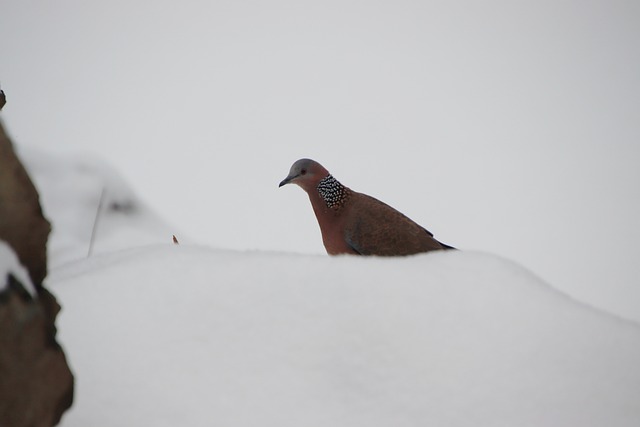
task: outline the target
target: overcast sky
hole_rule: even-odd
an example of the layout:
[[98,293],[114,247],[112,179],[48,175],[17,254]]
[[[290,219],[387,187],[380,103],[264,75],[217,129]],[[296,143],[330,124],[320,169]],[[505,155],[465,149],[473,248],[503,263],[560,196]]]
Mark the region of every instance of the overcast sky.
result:
[[305,194],[298,188],[276,186],[299,157],[316,158],[346,185],[387,202],[432,231],[440,240],[460,248],[486,251],[516,260],[549,282],[585,299],[623,307],[628,313],[640,309],[638,246],[640,233],[640,3],[633,1],[532,1],[516,2],[334,1],[312,2],[167,1],[55,2],[37,0],[5,3],[0,14],[0,83],[8,99],[2,118],[17,144],[58,153],[80,152],[103,159],[118,170],[148,205],[175,227],[181,240],[228,248],[323,253],[319,230]]

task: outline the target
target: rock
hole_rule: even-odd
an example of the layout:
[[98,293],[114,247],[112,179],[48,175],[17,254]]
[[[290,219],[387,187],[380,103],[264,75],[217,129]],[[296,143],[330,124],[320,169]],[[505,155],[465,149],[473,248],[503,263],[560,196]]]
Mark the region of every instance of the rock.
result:
[[56,340],[55,318],[61,309],[55,298],[42,284],[47,272],[46,257],[46,246],[51,224],[44,218],[39,201],[39,196],[26,171],[14,153],[11,143],[0,123],[0,427],[49,427],[57,424],[65,410],[72,405],[74,390],[74,380],[62,349]]
[[8,243],[14,250],[22,264],[26,267],[33,282],[36,287],[40,286],[47,273],[46,256],[46,242],[51,229],[49,222],[44,218],[39,201],[39,196],[25,169],[15,154],[10,140],[0,122],[0,238]]
[[67,364],[65,355],[55,338],[56,332],[54,322],[60,307],[54,297],[43,287],[35,298],[25,290],[25,286],[9,273],[6,277],[6,285],[0,281],[0,303],[0,427],[46,427],[55,425],[59,422],[62,415],[72,404],[74,388],[73,377]]

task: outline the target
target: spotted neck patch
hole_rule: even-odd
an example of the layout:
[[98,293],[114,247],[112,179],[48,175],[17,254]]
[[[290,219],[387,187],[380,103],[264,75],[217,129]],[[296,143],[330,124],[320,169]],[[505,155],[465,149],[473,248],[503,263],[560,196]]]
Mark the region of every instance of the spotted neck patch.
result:
[[343,185],[330,174],[319,182],[317,188],[318,192],[329,208],[340,208],[348,198],[350,193],[349,189]]

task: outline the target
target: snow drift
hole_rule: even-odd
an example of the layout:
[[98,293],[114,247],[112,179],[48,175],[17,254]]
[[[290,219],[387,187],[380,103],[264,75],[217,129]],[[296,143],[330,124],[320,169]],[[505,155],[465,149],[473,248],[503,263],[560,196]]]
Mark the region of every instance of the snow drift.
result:
[[66,306],[60,321],[60,336],[68,350],[78,378],[77,403],[62,423],[66,427],[94,425],[215,426],[416,426],[433,425],[464,426],[519,425],[637,426],[640,419],[640,327],[578,304],[515,264],[486,254],[461,252],[429,254],[401,259],[307,256],[270,253],[244,253],[171,245],[164,245],[117,252],[68,265],[55,271],[49,282]]

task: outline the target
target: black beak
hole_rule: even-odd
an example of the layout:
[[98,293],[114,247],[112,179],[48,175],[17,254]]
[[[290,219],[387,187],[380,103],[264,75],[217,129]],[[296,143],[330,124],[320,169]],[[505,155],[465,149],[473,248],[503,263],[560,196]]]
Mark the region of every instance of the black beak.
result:
[[280,182],[279,187],[281,187],[287,184],[295,178],[298,176],[287,176],[285,179]]

